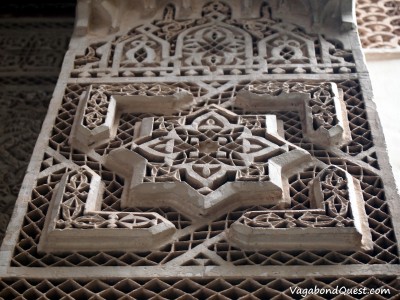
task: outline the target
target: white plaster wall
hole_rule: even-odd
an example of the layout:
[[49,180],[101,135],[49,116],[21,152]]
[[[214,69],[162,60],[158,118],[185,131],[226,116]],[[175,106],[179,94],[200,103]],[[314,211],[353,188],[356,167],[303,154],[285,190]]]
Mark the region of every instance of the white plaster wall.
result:
[[389,159],[394,175],[399,193],[400,181],[400,95],[398,91],[400,86],[400,53],[395,54],[391,53],[367,53],[366,58],[374,93],[374,98],[380,118],[384,133],[389,155]]

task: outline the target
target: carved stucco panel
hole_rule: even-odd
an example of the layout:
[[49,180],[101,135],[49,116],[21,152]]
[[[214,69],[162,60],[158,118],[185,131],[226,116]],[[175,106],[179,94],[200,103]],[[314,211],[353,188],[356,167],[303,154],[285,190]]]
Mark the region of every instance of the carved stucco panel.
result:
[[64,61],[63,70],[8,232],[0,254],[0,298],[65,297],[135,298],[224,297],[232,299],[249,296],[261,299],[289,296],[288,286],[329,287],[334,284],[368,287],[387,284],[393,293],[398,290],[398,202],[383,147],[384,142],[373,106],[369,83],[351,13],[350,1],[284,1],[110,1],[80,1],[75,33]]
[[[112,142],[118,132],[124,131],[119,124],[123,114],[142,114],[141,118],[133,122],[133,137],[131,142],[110,151],[100,158],[106,168],[124,177],[125,183],[121,196],[121,209],[141,206],[160,207],[169,206],[196,222],[213,216],[217,217],[226,212],[244,205],[273,205],[275,209],[268,212],[249,212],[227,229],[229,240],[245,249],[316,249],[329,247],[329,239],[320,238],[335,233],[338,237],[335,249],[358,248],[371,249],[371,237],[368,228],[357,181],[344,171],[329,168],[321,172],[311,184],[313,192],[309,196],[312,203],[311,209],[300,212],[290,210],[291,199],[288,178],[309,167],[322,164],[311,158],[308,152],[287,141],[279,134],[283,131],[275,115],[261,113],[297,109],[303,116],[304,133],[312,140],[335,147],[349,141],[348,119],[342,114],[343,106],[336,83],[324,83],[317,85],[297,83],[291,85],[253,82],[249,84],[231,100],[231,105],[243,110],[258,114],[237,114],[230,110],[228,105],[209,104],[201,108],[195,108],[200,99],[184,89],[159,84],[114,86],[110,85],[89,86],[80,98],[69,141],[72,147],[93,155],[93,149],[105,143]],[[81,171],[81,178],[91,178],[92,193],[98,195],[96,200],[87,200],[85,205],[78,196],[64,201],[66,189],[77,175],[64,176],[52,201],[52,210],[66,212],[61,214],[65,220],[55,221],[54,214],[47,218],[47,227],[52,231],[42,236],[39,250],[53,252],[59,249],[91,249],[92,243],[83,241],[91,234],[86,232],[79,238],[80,232],[73,233],[77,242],[57,248],[50,246],[52,237],[70,232],[71,223],[83,229],[108,227],[116,230],[121,222],[128,219],[137,225],[125,231],[137,242],[126,242],[124,233],[106,238],[108,230],[104,230],[104,240],[99,239],[96,246],[102,249],[147,250],[159,247],[172,237],[174,225],[157,214],[130,213],[100,213],[102,195],[98,174],[86,175]],[[281,235],[274,224],[280,219],[288,224]],[[161,228],[152,230],[139,224],[151,221]],[[331,199],[323,199],[324,189],[334,189]],[[265,223],[255,220],[256,227],[252,229],[248,219],[266,219]],[[343,183],[345,192],[339,191],[333,181]],[[277,234],[285,240],[280,242],[274,238],[274,244],[267,243]],[[329,177],[325,186],[319,183],[324,175]],[[78,225],[81,219],[94,225]],[[343,209],[349,212],[344,216],[336,211]],[[50,222],[64,225],[60,228]],[[121,239],[114,247],[109,245]],[[84,210],[84,216],[77,217]],[[304,236],[309,236],[308,243]]]

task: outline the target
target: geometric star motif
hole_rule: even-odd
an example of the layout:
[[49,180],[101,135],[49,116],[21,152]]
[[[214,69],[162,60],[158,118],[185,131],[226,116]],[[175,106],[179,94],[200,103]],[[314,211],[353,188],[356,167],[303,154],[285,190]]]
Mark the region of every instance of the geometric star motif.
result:
[[287,151],[287,145],[280,140],[268,139],[265,123],[266,116],[254,116],[252,124],[249,117],[240,117],[225,109],[213,105],[212,107],[198,111],[190,115],[170,120],[163,118],[152,132],[150,141],[147,136],[141,141],[136,141],[137,146],[133,150],[148,160],[153,165],[152,172],[152,180],[159,180],[155,177],[159,170],[164,170],[164,180],[166,174],[170,174],[178,180],[184,180],[201,194],[207,195],[228,181],[244,180],[251,181],[268,181],[268,160]]
[[135,166],[127,176],[130,180],[128,191],[122,198],[122,206],[127,207],[148,205],[158,207],[165,205],[171,206],[191,217],[196,218],[216,211],[223,206],[236,207],[243,205],[279,204],[284,208],[290,201],[286,184],[292,164],[299,166],[310,161],[309,153],[290,144],[278,135],[276,117],[272,115],[238,115],[217,105],[211,105],[184,116],[169,116],[145,118],[137,125],[135,131],[140,133],[135,137],[130,150],[122,148],[110,152],[107,159],[110,168],[121,163],[131,160]]

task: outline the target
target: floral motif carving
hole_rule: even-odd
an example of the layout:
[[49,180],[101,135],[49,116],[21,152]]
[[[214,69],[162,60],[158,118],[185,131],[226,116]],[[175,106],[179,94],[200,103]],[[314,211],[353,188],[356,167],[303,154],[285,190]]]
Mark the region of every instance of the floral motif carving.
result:
[[[182,58],[183,62],[182,67],[192,66],[193,67],[199,66],[208,70],[202,74],[210,73],[219,69],[217,66],[243,65],[246,59],[251,59],[252,55],[245,46],[252,42],[249,35],[236,29],[222,27],[217,22],[216,24],[201,28],[195,28],[184,36],[182,44],[178,44],[178,55],[182,54]],[[232,70],[230,74],[241,73],[239,70]],[[220,69],[218,74],[224,74],[223,69]],[[192,71],[189,75],[194,75],[196,71]]]
[[314,129],[318,129],[319,127],[323,127],[329,129],[333,127],[334,125],[338,124],[338,120],[334,100],[335,94],[334,96],[328,85],[322,85],[319,89],[315,89],[310,93],[312,93],[312,97],[309,104],[311,108],[313,119],[313,125]]
[[346,178],[344,172],[339,170],[328,169],[325,173],[320,180],[320,189],[322,192],[324,198],[323,202],[326,208],[326,214],[334,218],[345,219],[349,220],[351,216],[349,198],[349,193]]
[[65,186],[65,190],[63,195],[63,199],[60,205],[61,214],[61,218],[57,222],[56,228],[69,228],[75,226],[80,227],[87,222],[90,224],[93,223],[93,227],[97,227],[96,217],[91,220],[87,220],[84,216],[82,220],[84,206],[88,196],[90,185],[90,175],[82,169],[77,172],[71,173]]
[[[149,228],[162,222],[162,220],[153,214],[128,213],[118,212],[113,213],[109,212],[97,212],[91,211],[87,208],[94,205],[87,203],[90,191],[92,175],[86,169],[80,169],[69,173],[65,181],[60,188],[64,190],[60,204],[60,210],[59,214],[60,218],[56,222],[56,229],[77,228],[82,228],[86,229],[93,228]],[[103,190],[101,189],[96,193],[99,193]]]

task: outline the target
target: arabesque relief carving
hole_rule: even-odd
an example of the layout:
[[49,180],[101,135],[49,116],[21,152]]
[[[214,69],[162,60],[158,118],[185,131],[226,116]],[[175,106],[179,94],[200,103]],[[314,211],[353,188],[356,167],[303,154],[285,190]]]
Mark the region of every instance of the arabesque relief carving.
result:
[[136,28],[110,42],[98,42],[87,47],[82,55],[76,55],[72,77],[84,78],[99,77],[129,77],[192,76],[263,74],[270,73],[274,74],[335,73],[354,73],[354,62],[351,52],[346,50],[336,41],[328,40],[321,35],[307,35],[300,29],[290,24],[284,24],[274,21],[269,17],[267,7],[261,11],[261,16],[256,19],[232,19],[230,7],[223,2],[211,2],[203,7],[201,18],[192,20],[176,20],[174,16],[175,10],[173,5],[167,5],[162,19]]
[[[104,186],[97,174],[84,167],[65,174],[59,183],[50,206],[45,226],[46,229],[38,246],[39,251],[61,252],[69,249],[88,250],[97,248],[99,238],[102,250],[117,250],[123,248],[133,250],[146,250],[156,248],[168,240],[174,232],[175,228],[173,224],[156,213],[125,213],[107,212],[101,211],[101,203]],[[75,229],[85,229],[79,233]],[[119,229],[116,237],[114,229]]]
[[398,277],[398,257],[396,203],[378,122],[371,100],[370,86],[351,12],[350,1],[332,0],[276,1],[249,0],[193,1],[113,0],[91,1],[81,0],[76,27],[41,135],[37,145],[6,242],[1,251],[0,274],[10,276],[0,297],[50,298],[75,297],[124,298],[239,298],[251,295],[258,299],[288,298],[287,283],[299,285],[301,276],[311,278],[319,274],[325,284],[350,284],[344,277],[351,277],[351,284],[374,285],[370,275]]
[[[302,244],[304,248],[313,249],[320,249],[327,247],[338,249],[345,249],[349,247],[362,247],[366,249],[372,248],[371,238],[366,234],[360,240],[354,236],[368,230],[368,225],[361,200],[361,189],[358,181],[345,171],[335,167],[328,167],[320,172],[310,185],[312,196],[312,209],[303,211],[268,211],[248,212],[232,225],[229,234],[232,241],[243,249],[273,249],[278,247],[282,249],[292,249],[292,243]],[[331,241],[331,237],[335,235],[335,245]],[[330,234],[328,227],[332,230]],[[359,218],[354,218],[355,214]]]
[[[307,234],[309,242],[302,241],[303,249],[316,249],[329,247],[329,239],[321,239],[321,234],[327,236],[335,232],[338,236],[337,249],[356,248],[371,249],[371,241],[357,181],[344,171],[330,168],[320,172],[312,185],[313,193],[309,195],[313,204],[311,209],[299,212],[290,210],[289,178],[311,166],[321,164],[313,159],[307,151],[285,140],[282,134],[283,129],[273,112],[297,109],[302,116],[305,135],[318,143],[337,147],[349,140],[348,119],[343,113],[342,94],[334,83],[313,84],[268,82],[256,82],[248,83],[229,103],[211,104],[198,107],[199,100],[187,90],[165,84],[135,84],[115,86],[105,85],[89,86],[82,95],[73,124],[69,141],[72,147],[89,154],[101,144],[110,143],[119,131],[120,120],[124,114],[134,114],[142,116],[132,120],[133,136],[131,142],[110,151],[101,158],[105,167],[123,177],[125,181],[120,204],[124,208],[143,206],[158,207],[169,206],[193,220],[198,221],[244,205],[274,205],[275,210],[248,212],[228,229],[228,238],[244,249],[295,249]],[[44,244],[50,245],[51,236],[69,227],[86,229],[91,227],[79,219],[93,223],[95,228],[116,228],[126,220],[137,224],[136,231],[150,232],[148,228],[140,226],[149,217],[142,213],[98,213],[101,200],[91,201],[84,203],[73,198],[66,201],[53,200],[53,205],[60,205],[64,219],[55,223],[64,225],[43,236]],[[126,246],[119,242],[119,248],[140,250],[155,246],[149,241],[160,241],[156,234],[173,233],[173,224],[155,213],[150,216],[159,220],[165,228],[153,231],[148,237],[149,242]],[[284,242],[275,241],[271,247],[268,242],[285,224]],[[91,245],[80,241],[78,249],[89,250]],[[334,192],[329,199],[323,195],[328,187]],[[100,194],[101,184],[97,183],[93,193]],[[340,191],[332,181],[345,184]],[[83,209],[84,204],[86,213],[81,217],[76,217]],[[110,249],[107,242],[103,242],[105,249]],[[239,114],[232,111],[230,107],[235,107]],[[43,246],[43,251],[49,251],[49,247]],[[56,197],[64,197],[61,191]],[[71,214],[72,207],[76,210]]]

